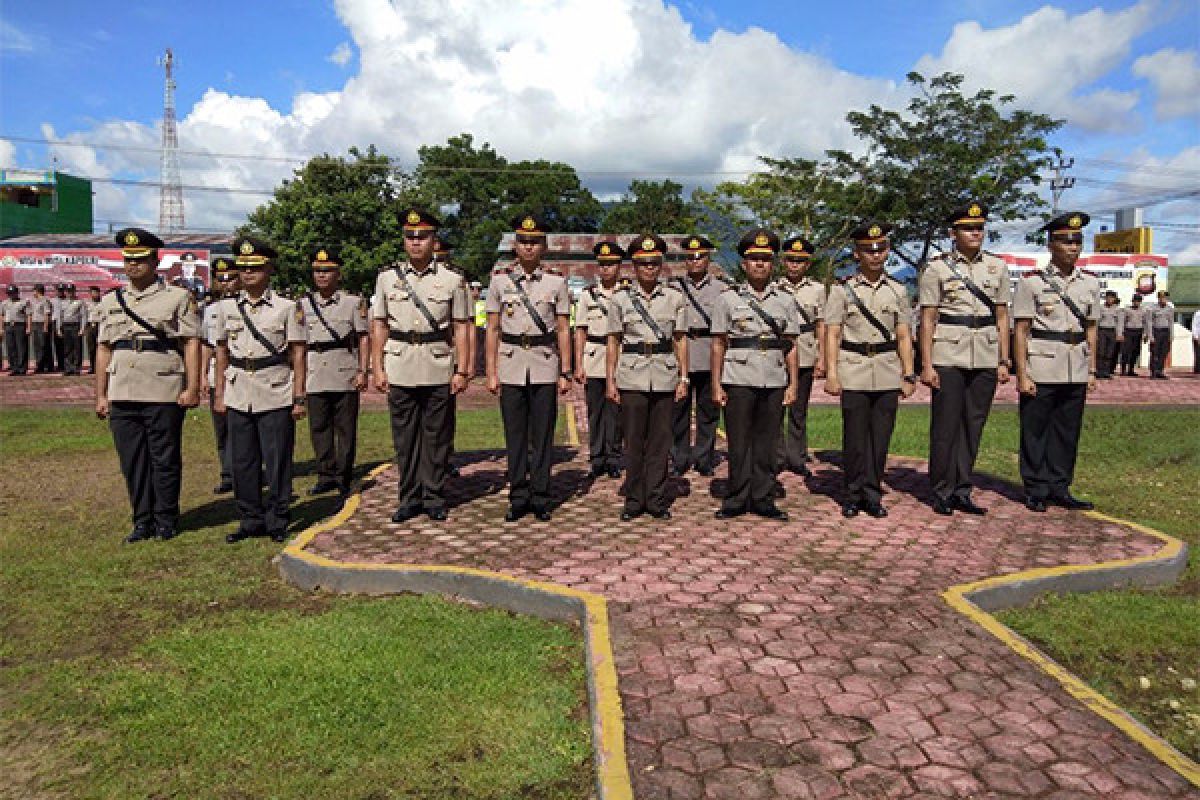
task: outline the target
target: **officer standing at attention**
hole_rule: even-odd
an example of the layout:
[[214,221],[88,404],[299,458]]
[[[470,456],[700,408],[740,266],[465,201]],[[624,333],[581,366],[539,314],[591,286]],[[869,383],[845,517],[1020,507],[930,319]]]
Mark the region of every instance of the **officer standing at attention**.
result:
[[749,231],[740,240],[737,248],[747,280],[744,285],[726,288],[714,308],[712,320],[713,341],[710,366],[714,404],[724,409],[729,461],[728,489],[715,518],[724,519],[751,512],[768,519],[787,520],[787,514],[775,505],[775,469],[784,407],[796,401],[798,378],[795,338],[800,327],[794,297],[772,280],[775,256],[781,247],[777,234],[761,228]]
[[96,370],[98,331],[101,320],[100,311],[101,291],[98,286],[90,286],[89,291],[89,297],[85,304],[86,308],[85,316],[86,322],[84,329],[84,336],[91,373],[95,374]]
[[796,399],[785,410],[786,432],[781,438],[776,467],[776,473],[786,470],[801,476],[808,476],[807,413],[814,379],[825,378],[823,345],[825,324],[823,317],[827,293],[825,285],[807,275],[814,252],[813,245],[805,238],[797,236],[784,241],[781,252],[784,273],[778,282],[780,288],[792,295],[799,323],[796,345],[798,378]]
[[913,366],[910,305],[904,285],[887,275],[884,269],[890,252],[889,225],[868,220],[850,232],[859,271],[831,290],[826,307],[826,393],[841,397],[843,428],[843,467],[847,497],[842,507],[842,515],[850,519],[862,511],[877,519],[888,515],[882,503],[882,481],[899,398],[912,396],[917,381]]
[[30,310],[32,341],[31,355],[33,362],[33,373],[53,372],[52,338],[50,331],[52,309],[49,299],[45,295],[44,284],[38,283],[33,286],[34,295],[30,302]]
[[156,235],[136,227],[120,230],[114,239],[121,249],[129,285],[109,293],[101,301],[95,376],[95,412],[100,419],[108,418],[133,511],[133,531],[124,539],[129,544],[157,536],[165,541],[177,535],[182,468],[181,439],[185,410],[198,405],[200,376],[199,318],[193,299],[186,290],[168,286],[156,275],[162,241]]
[[547,247],[548,225],[538,214],[526,214],[515,219],[515,264],[493,271],[486,306],[488,321],[485,350],[488,391],[499,395],[506,441],[510,506],[504,520],[512,523],[531,511],[539,521],[551,519],[549,491],[550,459],[557,414],[557,395],[569,391],[571,377],[569,320],[571,301],[565,278],[546,272],[541,263]]
[[10,374],[14,376],[26,375],[28,365],[28,344],[32,325],[29,302],[21,299],[19,288],[15,285],[8,285],[7,290],[7,299],[0,304],[0,310],[3,316],[5,343],[5,353],[9,364]]
[[[671,280],[671,285],[684,294],[688,315],[687,336],[689,341],[687,372],[689,380],[682,400],[675,404],[672,421],[673,437],[672,458],[674,475],[683,476],[691,466],[705,478],[713,475],[716,459],[715,450],[716,430],[721,411],[713,402],[711,371],[711,323],[713,310],[728,285],[719,278],[710,275],[711,254],[716,247],[704,236],[690,236],[683,240],[681,247],[685,255],[686,275]],[[693,401],[696,409],[696,428],[695,445],[691,441],[691,422]]]
[[79,375],[81,371],[82,326],[87,314],[84,301],[76,297],[76,289],[73,283],[66,285],[67,297],[63,300],[60,313],[59,334],[64,343],[64,375]]
[[1172,329],[1174,322],[1175,306],[1169,301],[1169,293],[1161,289],[1157,294],[1157,303],[1149,305],[1146,311],[1147,327],[1150,331],[1151,353],[1151,379],[1166,380],[1165,365],[1172,346]]
[[946,220],[953,243],[951,251],[931,259],[919,278],[921,381],[932,388],[929,471],[934,512],[948,516],[955,509],[979,516],[987,512],[971,499],[971,475],[997,384],[1009,381],[1009,319],[1010,281],[1005,260],[982,249],[988,210],[982,203],[972,202],[952,211]]
[[461,275],[437,264],[433,256],[439,221],[432,214],[416,208],[407,210],[403,218],[404,247],[409,261],[381,272],[377,278],[372,311],[372,362],[376,389],[387,393],[398,474],[398,506],[391,519],[398,524],[425,512],[434,522],[447,519],[444,491],[451,446],[447,417],[452,411],[451,397],[465,390],[469,378],[464,368],[469,354],[469,313],[466,288]]
[[350,492],[355,461],[357,429],[361,391],[367,388],[367,372],[370,353],[368,335],[368,309],[365,299],[340,289],[342,259],[334,247],[317,247],[310,263],[316,292],[308,292],[300,302],[307,325],[307,345],[306,394],[310,433],[318,469],[318,481],[308,492],[312,496],[336,489],[343,498]]
[[1019,390],[1020,444],[1019,468],[1025,491],[1025,505],[1030,511],[1045,512],[1048,503],[1070,509],[1089,510],[1095,504],[1073,497],[1068,490],[1073,479],[1087,391],[1095,388],[1096,358],[1096,321],[1099,314],[1099,287],[1097,279],[1075,267],[1083,245],[1083,230],[1091,218],[1082,212],[1071,212],[1053,218],[1039,229],[1048,233],[1051,260],[1045,269],[1028,274],[1018,284],[1013,303],[1013,315],[1016,320],[1014,355]]
[[672,407],[686,395],[688,382],[688,313],[682,292],[659,281],[667,248],[665,241],[655,234],[637,235],[629,247],[635,273],[634,282],[614,292],[608,306],[607,341],[605,355],[607,400],[620,406],[627,459],[624,508],[620,518],[626,522],[646,512],[656,519],[670,518],[666,486]]
[[219,482],[212,492],[218,495],[233,491],[231,452],[228,446],[228,413],[215,411],[215,353],[216,349],[215,324],[222,303],[236,297],[240,290],[240,277],[231,256],[215,256],[209,261],[213,281],[210,301],[205,306],[201,321],[201,393],[208,396],[220,470]]
[[[241,293],[220,303],[212,335],[217,343],[214,411],[226,412],[234,494],[240,518],[239,528],[225,537],[228,544],[264,534],[276,542],[285,541],[290,520],[295,422],[306,414],[306,328],[303,307],[268,288],[277,253],[272,246],[256,238],[241,236],[234,240],[235,263],[240,272]],[[268,487],[265,505],[262,492],[264,473]]]
[[1115,291],[1109,290],[1104,293],[1104,304],[1100,307],[1097,325],[1097,379],[1112,379],[1117,362],[1118,352],[1117,333],[1121,311],[1118,302],[1118,296]]
[[596,265],[597,282],[580,293],[575,310],[575,380],[584,385],[588,417],[591,478],[606,474],[613,479],[621,475],[622,435],[619,406],[607,398],[607,374],[606,351],[608,327],[608,305],[618,287],[618,274],[626,253],[617,243],[605,241],[596,244],[593,249]]
[[52,312],[51,323],[51,330],[54,353],[52,371],[65,372],[65,346],[60,327],[62,306],[66,301],[66,283],[59,283],[56,287],[56,295],[50,299]]
[[1118,319],[1117,337],[1121,347],[1120,360],[1121,376],[1137,376],[1136,368],[1139,362],[1142,347],[1148,339],[1149,333],[1146,323],[1146,309],[1142,303],[1142,295],[1135,292],[1132,297],[1130,306],[1122,309]]

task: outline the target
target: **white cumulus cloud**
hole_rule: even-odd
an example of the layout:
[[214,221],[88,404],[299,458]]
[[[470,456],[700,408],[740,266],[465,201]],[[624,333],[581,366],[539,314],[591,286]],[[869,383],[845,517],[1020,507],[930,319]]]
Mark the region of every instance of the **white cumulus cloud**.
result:
[[1149,81],[1154,85],[1157,95],[1155,106],[1156,117],[1163,120],[1200,114],[1200,68],[1196,51],[1182,51],[1171,48],[1165,48],[1152,54],[1140,57],[1134,63],[1132,69],[1134,74]]
[[353,58],[353,52],[348,42],[342,42],[337,45],[333,51],[326,59],[332,63],[340,67],[346,67]]

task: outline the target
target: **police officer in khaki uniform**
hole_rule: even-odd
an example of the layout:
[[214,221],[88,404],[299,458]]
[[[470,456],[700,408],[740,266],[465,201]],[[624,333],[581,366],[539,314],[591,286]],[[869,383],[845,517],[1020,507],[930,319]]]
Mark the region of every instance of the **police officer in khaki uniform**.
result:
[[1075,498],[1068,489],[1073,480],[1087,390],[1095,388],[1096,322],[1099,315],[1098,280],[1075,266],[1083,246],[1083,229],[1091,218],[1082,212],[1071,212],[1054,217],[1039,230],[1048,232],[1051,261],[1046,268],[1027,275],[1018,283],[1012,312],[1017,324],[1014,335],[1014,359],[1018,381],[1021,436],[1019,467],[1026,494],[1025,504],[1031,511],[1044,512],[1050,503],[1070,509],[1093,509],[1093,503]]
[[1148,339],[1149,334],[1146,322],[1146,310],[1142,302],[1142,295],[1135,292],[1132,297],[1130,306],[1122,309],[1118,319],[1117,337],[1121,347],[1120,360],[1121,376],[1137,376],[1136,368],[1141,354],[1142,347]]
[[1172,345],[1172,331],[1174,323],[1175,308],[1169,299],[1169,293],[1161,289],[1157,294],[1157,303],[1149,304],[1146,309],[1146,326],[1149,331],[1151,350],[1150,370],[1152,379],[1166,380],[1165,367]]
[[588,416],[591,477],[595,478],[606,474],[613,479],[621,475],[622,435],[619,406],[607,398],[607,380],[606,351],[608,328],[608,304],[618,287],[618,277],[625,252],[617,243],[605,241],[596,244],[593,249],[596,266],[597,282],[580,293],[575,308],[575,380],[584,386]]
[[[220,304],[212,334],[217,344],[214,411],[227,412],[228,435],[234,494],[240,518],[239,528],[225,538],[229,544],[264,534],[276,542],[285,541],[289,524],[296,420],[306,415],[306,324],[303,307],[268,288],[277,252],[269,243],[243,235],[233,240],[234,261],[240,272],[241,292]],[[264,473],[268,489],[265,504],[262,494]]]
[[548,226],[540,214],[521,214],[514,222],[516,262],[493,271],[486,306],[488,325],[485,346],[488,391],[499,394],[506,440],[510,507],[504,519],[512,523],[531,511],[543,522],[551,517],[549,492],[550,459],[557,414],[557,395],[569,391],[571,374],[569,320],[571,301],[565,278],[546,271],[541,262],[547,246]]
[[358,295],[343,291],[340,287],[342,260],[334,246],[316,247],[311,262],[315,292],[308,292],[300,302],[307,325],[307,350],[306,391],[309,426],[318,472],[318,481],[308,492],[313,496],[336,489],[345,498],[351,488],[356,449],[357,426],[360,402],[359,393],[367,387],[367,371],[369,362],[368,311],[366,301]]
[[[689,360],[687,372],[689,378],[686,394],[674,407],[672,424],[673,432],[672,462],[674,475],[680,476],[693,466],[701,476],[712,476],[716,462],[715,443],[720,411],[712,402],[711,359],[711,322],[713,310],[728,285],[720,278],[710,275],[711,255],[716,246],[706,237],[694,235],[682,240],[681,247],[685,256],[686,275],[672,279],[671,285],[684,294],[688,315],[687,331]],[[691,435],[691,423],[693,402],[696,410],[696,431],[694,446]]]
[[40,283],[33,286],[34,295],[30,302],[30,309],[32,340],[31,357],[33,361],[33,373],[53,372],[52,336],[50,332],[52,309],[49,299],[45,295],[44,285]]
[[713,399],[717,406],[724,409],[729,461],[728,489],[716,517],[724,520],[750,511],[768,519],[786,520],[788,515],[775,505],[775,469],[784,407],[795,402],[798,386],[796,336],[800,326],[793,296],[772,280],[775,256],[781,247],[777,234],[761,228],[747,232],[737,244],[747,282],[743,285],[726,289],[715,306],[712,319],[713,342],[710,365],[713,383]]
[[32,326],[29,302],[20,298],[19,287],[10,284],[7,288],[7,299],[0,304],[0,313],[3,317],[5,352],[11,375],[16,376],[26,375],[28,365],[28,344]]
[[1097,323],[1097,379],[1113,379],[1118,356],[1117,334],[1121,313],[1118,296],[1115,291],[1109,290],[1104,293],[1104,304],[1100,307]]
[[108,419],[132,506],[133,530],[124,541],[132,543],[157,536],[167,541],[177,535],[182,467],[181,440],[185,409],[198,405],[200,376],[199,320],[195,303],[187,290],[166,286],[156,273],[162,242],[156,235],[136,227],[120,230],[114,239],[122,252],[129,285],[109,293],[100,302],[101,323],[96,356],[95,409],[98,418]]
[[215,355],[216,351],[215,324],[222,304],[237,296],[241,289],[240,277],[231,256],[218,255],[210,259],[212,286],[209,303],[205,306],[201,321],[201,394],[208,397],[220,471],[218,484],[212,492],[217,495],[233,492],[231,452],[228,446],[228,413],[215,411],[216,394],[214,390],[216,379]]
[[807,274],[815,251],[811,242],[799,235],[784,241],[781,251],[784,274],[778,281],[779,288],[792,296],[799,322],[796,342],[798,383],[795,401],[788,405],[785,412],[786,433],[781,437],[776,466],[776,473],[786,470],[801,476],[808,476],[807,413],[814,379],[821,379],[825,376],[823,345],[824,335],[824,309],[827,293],[825,285]]
[[624,507],[620,518],[626,522],[646,512],[657,520],[670,518],[666,493],[667,461],[671,432],[670,425],[673,406],[686,395],[688,382],[688,313],[682,292],[659,281],[668,245],[660,236],[647,233],[635,237],[628,249],[635,271],[634,282],[614,292],[608,304],[608,323],[605,359],[607,400],[620,406],[627,464]]
[[1010,281],[1005,260],[982,249],[988,210],[981,202],[971,202],[953,210],[946,219],[953,245],[951,251],[931,259],[919,278],[921,380],[932,389],[929,472],[934,512],[948,516],[956,509],[979,516],[987,511],[973,501],[971,475],[997,384],[1009,381],[1009,319]]
[[86,307],[84,301],[76,297],[76,287],[72,284],[66,284],[66,297],[62,303],[58,328],[58,334],[64,342],[64,375],[79,375],[81,371],[82,326],[86,317]]
[[910,304],[904,285],[887,275],[884,269],[890,252],[889,225],[868,220],[855,227],[850,234],[859,271],[831,289],[826,307],[826,393],[841,397],[843,428],[843,469],[847,496],[842,507],[843,517],[855,517],[860,510],[877,519],[888,514],[882,503],[882,481],[899,398],[912,396],[917,380],[914,370]]
[[84,338],[87,350],[90,372],[94,375],[97,356],[98,331],[101,320],[99,311],[101,298],[101,289],[97,286],[89,286],[89,297],[85,303],[85,317]]
[[387,393],[398,473],[398,506],[391,520],[399,524],[425,512],[434,522],[447,519],[444,489],[451,447],[450,428],[446,418],[452,411],[450,398],[466,389],[468,374],[457,365],[467,365],[469,350],[469,313],[466,287],[461,275],[435,263],[434,250],[439,221],[427,211],[413,208],[404,213],[403,234],[408,261],[381,272],[376,283],[372,313],[372,360],[375,387]]

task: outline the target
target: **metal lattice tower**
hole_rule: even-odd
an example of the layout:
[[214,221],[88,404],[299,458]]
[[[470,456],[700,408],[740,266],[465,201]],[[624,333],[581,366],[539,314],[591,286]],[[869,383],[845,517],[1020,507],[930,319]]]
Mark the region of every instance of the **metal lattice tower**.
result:
[[160,199],[159,228],[160,232],[181,231],[185,226],[182,187],[179,162],[177,125],[174,92],[176,85],[173,77],[174,59],[172,51],[169,47],[158,63],[165,67],[165,84],[160,165]]

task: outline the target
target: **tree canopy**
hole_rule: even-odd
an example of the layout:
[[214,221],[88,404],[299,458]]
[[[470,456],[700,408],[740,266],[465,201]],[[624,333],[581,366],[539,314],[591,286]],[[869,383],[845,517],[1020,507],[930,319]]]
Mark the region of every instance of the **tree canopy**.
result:
[[697,219],[691,204],[683,198],[683,186],[669,179],[661,181],[646,181],[633,179],[624,197],[609,207],[601,226],[601,231],[607,233],[655,232],[660,233],[689,233],[694,229]]

